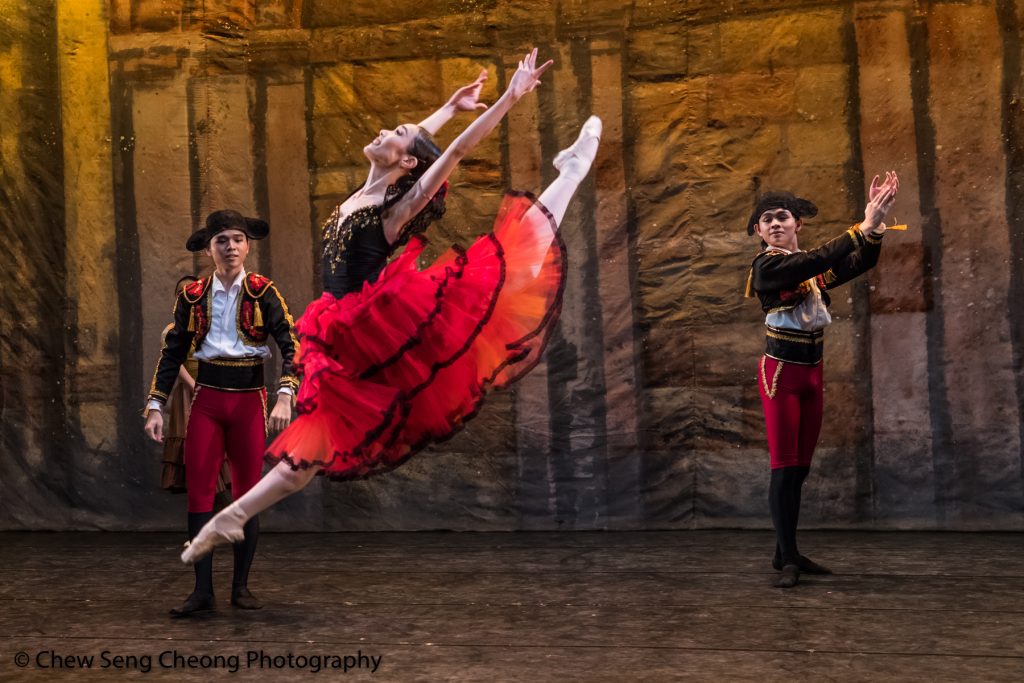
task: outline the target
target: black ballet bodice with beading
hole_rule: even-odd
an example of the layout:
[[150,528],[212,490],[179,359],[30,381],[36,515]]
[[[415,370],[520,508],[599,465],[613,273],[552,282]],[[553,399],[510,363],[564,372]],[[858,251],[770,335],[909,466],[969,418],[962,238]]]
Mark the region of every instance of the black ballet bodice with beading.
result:
[[374,282],[380,274],[396,245],[390,245],[385,237],[381,206],[372,205],[358,209],[342,219],[339,205],[324,224],[322,262],[323,290],[339,298],[348,293],[361,290],[364,282]]

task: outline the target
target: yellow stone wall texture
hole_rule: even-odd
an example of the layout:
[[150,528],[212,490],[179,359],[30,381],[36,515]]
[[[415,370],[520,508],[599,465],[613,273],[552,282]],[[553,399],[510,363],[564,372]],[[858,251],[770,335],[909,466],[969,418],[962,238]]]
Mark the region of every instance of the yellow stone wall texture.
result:
[[[143,439],[139,414],[179,275],[211,268],[181,247],[209,210],[227,205],[270,220],[273,236],[253,250],[249,266],[276,279],[297,315],[318,293],[319,224],[366,173],[361,148],[381,128],[423,118],[483,68],[489,72],[483,100],[495,99],[521,54],[535,45],[557,65],[452,177],[448,215],[430,229],[431,255],[487,231],[506,187],[538,191],[556,175],[549,162],[592,111],[606,122],[601,152],[562,226],[571,264],[562,316],[544,362],[512,391],[498,394],[463,432],[385,477],[347,485],[315,484],[267,516],[268,527],[283,529],[633,529],[767,526],[767,459],[755,375],[763,339],[760,309],[741,294],[756,243],[743,229],[755,195],[767,189],[790,189],[817,202],[821,211],[800,236],[807,248],[859,221],[871,175],[893,167],[904,181],[894,216],[912,229],[887,236],[880,267],[833,296],[835,321],[826,340],[826,420],[805,499],[803,525],[850,528],[1024,529],[1024,371],[1024,121],[1023,0],[736,1],[468,0],[438,2],[299,0],[0,0],[0,217],[3,223],[0,357],[0,528],[179,529],[184,502],[158,490],[160,452]],[[470,119],[461,114],[438,137],[447,144]]]

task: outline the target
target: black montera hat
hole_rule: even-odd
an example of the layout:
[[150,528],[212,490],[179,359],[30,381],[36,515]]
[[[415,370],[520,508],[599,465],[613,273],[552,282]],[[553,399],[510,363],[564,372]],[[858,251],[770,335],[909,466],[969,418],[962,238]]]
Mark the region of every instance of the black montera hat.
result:
[[754,235],[754,227],[763,213],[768,210],[778,208],[784,208],[791,212],[796,218],[813,217],[817,214],[818,209],[814,203],[806,199],[800,198],[789,192],[768,192],[759,196],[754,209],[748,221],[747,228],[748,235]]
[[242,230],[250,239],[257,240],[265,238],[269,233],[269,224],[261,219],[246,217],[234,210],[225,209],[212,212],[207,218],[204,228],[196,231],[187,239],[186,248],[192,252],[199,251],[207,247],[215,235],[226,230],[233,229]]

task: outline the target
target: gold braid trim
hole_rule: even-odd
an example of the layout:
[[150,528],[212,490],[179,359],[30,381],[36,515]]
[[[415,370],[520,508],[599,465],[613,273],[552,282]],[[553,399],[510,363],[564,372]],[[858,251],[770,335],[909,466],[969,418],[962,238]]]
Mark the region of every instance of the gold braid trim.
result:
[[765,335],[773,338],[794,343],[807,344],[823,344],[823,335],[815,338],[804,338],[777,333],[772,330],[767,330]]
[[770,386],[768,382],[765,369],[766,361],[766,356],[762,356],[760,367],[760,372],[765,392],[769,399],[774,399],[777,392],[777,386],[778,380],[784,365],[783,361],[778,361]]
[[251,357],[233,358],[217,358],[201,361],[200,362],[212,365],[231,367],[249,367],[262,366],[265,360],[261,357]]
[[[156,389],[156,381],[159,368],[167,347],[166,338],[170,328],[174,327],[172,322],[163,332],[161,338],[161,349],[153,373],[149,392],[147,398],[147,405],[150,399],[156,399],[166,404],[168,398],[168,394]],[[180,298],[176,297],[172,313],[172,320],[176,320],[176,315],[179,299]],[[143,416],[148,415],[148,408],[143,408]]]
[[855,249],[859,249],[860,247],[864,246],[865,242],[864,234],[859,229],[860,224],[859,223],[847,230],[847,234],[849,234],[854,244]]
[[260,392],[262,406],[264,425],[264,434],[265,438],[269,431],[268,400],[265,386]]
[[247,392],[259,391],[259,388],[244,388],[240,389],[236,388],[228,388],[219,386],[203,384],[196,382],[196,386],[202,386],[219,391],[226,392],[234,392],[238,393]]
[[[243,280],[243,285],[246,291],[255,299],[261,298],[273,285],[273,281],[257,273],[247,273],[246,277]],[[258,292],[253,290],[249,285],[249,277],[254,275],[263,278],[265,281],[263,287]]]
[[197,281],[198,282],[202,283],[198,296],[194,299],[190,298],[188,291],[190,287],[186,287],[183,291],[187,303],[192,304],[198,303],[206,294],[212,281],[213,275],[203,278]]
[[[289,335],[292,341],[294,348],[292,359],[292,366],[299,356],[300,343],[295,332],[295,323],[285,300],[276,287],[271,283],[268,288],[273,290],[274,295],[279,299],[288,327]],[[292,375],[281,376],[280,382],[282,386],[286,384],[290,387],[297,393],[299,382],[298,378]]]
[[[210,334],[213,326],[213,287],[209,285],[206,289],[203,296],[194,303],[189,315],[194,315],[196,305],[204,308],[204,314],[206,318],[207,324],[203,340]],[[198,325],[190,318],[190,324],[194,327]],[[191,331],[198,331],[196,328]],[[211,278],[216,277],[212,275]]]
[[[244,299],[244,294],[240,291],[236,301],[234,317],[236,324],[236,332],[241,343],[245,346],[255,347],[259,345],[255,341],[250,345],[250,340],[243,331],[241,324],[241,305]],[[258,307],[258,301],[254,301],[254,306]],[[212,319],[212,302],[211,304],[211,317]],[[211,328],[213,324],[211,319]]]
[[266,278],[262,289],[257,292],[253,291],[250,285],[250,276],[255,275],[262,278],[264,277],[258,274],[250,273],[243,280],[243,286],[245,290],[254,299],[253,328],[259,328],[264,326],[262,311],[259,301],[262,297],[273,285],[272,280]]

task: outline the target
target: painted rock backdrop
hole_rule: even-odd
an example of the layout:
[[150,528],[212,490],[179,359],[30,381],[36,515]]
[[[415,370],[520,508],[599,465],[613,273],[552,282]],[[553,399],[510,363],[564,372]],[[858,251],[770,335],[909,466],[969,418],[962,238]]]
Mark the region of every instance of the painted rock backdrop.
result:
[[[1024,133],[1022,47],[1024,1],[598,0],[331,1],[327,0],[0,0],[0,264],[0,529],[181,529],[185,500],[159,491],[160,449],[144,439],[140,414],[179,275],[210,272],[210,263],[182,248],[208,211],[227,206],[270,221],[272,236],[252,250],[249,266],[275,279],[297,315],[318,293],[319,224],[366,172],[360,148],[381,128],[421,119],[484,68],[490,73],[483,99],[494,100],[523,52],[535,45],[557,65],[453,176],[448,215],[430,230],[432,253],[487,231],[505,187],[539,191],[555,174],[550,162],[592,111],[606,122],[599,158],[563,224],[571,266],[563,314],[544,362],[512,391],[496,395],[465,431],[387,476],[353,484],[316,484],[265,517],[268,528],[319,530],[380,529],[640,529],[767,526],[767,459],[755,377],[762,336],[759,307],[742,296],[748,265],[758,246],[743,230],[756,193],[788,188],[817,201],[822,211],[800,235],[804,247],[823,241],[860,220],[871,175],[895,168],[903,180],[894,218],[911,230],[887,235],[881,265],[867,278],[834,294],[835,319],[826,340],[826,421],[804,505],[804,526],[875,528],[1024,529],[1021,404],[1024,399]],[[439,136],[447,144],[472,118],[462,113]]]

